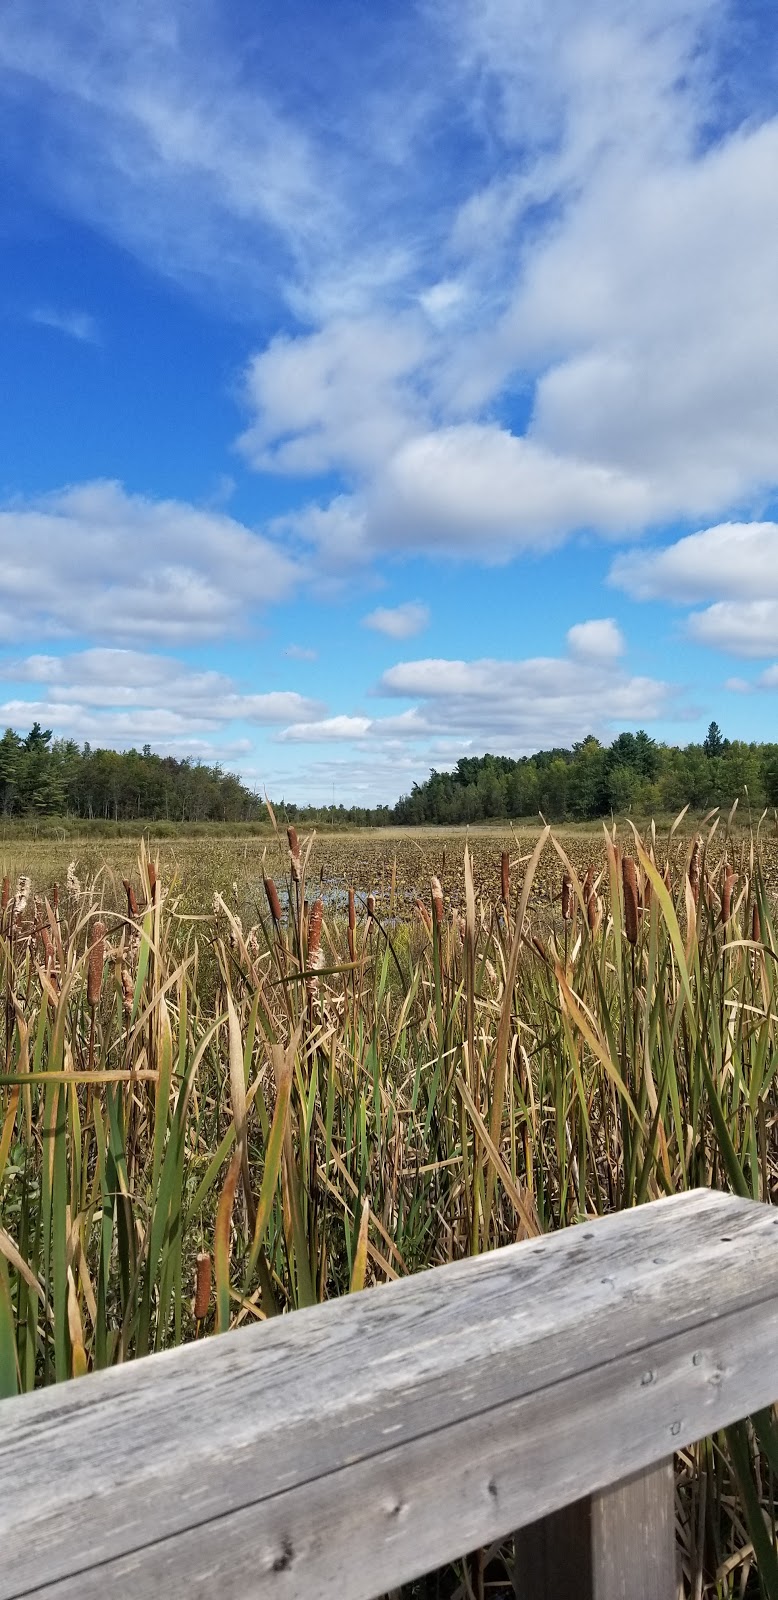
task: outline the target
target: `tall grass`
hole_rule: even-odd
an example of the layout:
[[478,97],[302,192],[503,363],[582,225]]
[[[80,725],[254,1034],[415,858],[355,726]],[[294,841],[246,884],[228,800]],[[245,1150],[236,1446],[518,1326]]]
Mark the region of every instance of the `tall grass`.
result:
[[[0,1067],[0,1394],[23,1391],[609,1211],[704,1183],[770,1202],[775,1188],[778,1025],[774,920],[760,868],[758,838],[737,843],[715,824],[685,855],[672,831],[662,850],[654,834],[605,840],[582,877],[548,828],[525,859],[502,859],[491,899],[476,893],[471,859],[431,882],[411,923],[378,913],[373,893],[352,892],[343,917],[306,892],[315,877],[313,841],[290,836],[286,885],[258,877],[256,913],[247,920],[218,892],[211,911],[193,912],[185,883],[165,882],[143,848],[125,888],[106,868],[82,885],[72,873],[58,898],[8,891],[0,925]],[[772,1476],[778,1461],[770,1416],[764,1415],[679,1457],[678,1500],[686,1589],[694,1597],[778,1592]],[[462,1594],[484,1592],[485,1557],[451,1578]],[[540,872],[560,887],[554,916],[537,912],[536,880]]]

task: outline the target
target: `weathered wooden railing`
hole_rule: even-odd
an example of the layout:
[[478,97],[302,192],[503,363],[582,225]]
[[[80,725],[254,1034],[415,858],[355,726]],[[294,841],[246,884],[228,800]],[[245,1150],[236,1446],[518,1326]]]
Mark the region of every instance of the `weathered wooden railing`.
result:
[[56,1600],[307,1597],[365,1600],[516,1529],[516,1594],[558,1600],[675,1600],[672,1452],[778,1397],[778,1210],[700,1190],[521,1244],[0,1405],[0,1596]]

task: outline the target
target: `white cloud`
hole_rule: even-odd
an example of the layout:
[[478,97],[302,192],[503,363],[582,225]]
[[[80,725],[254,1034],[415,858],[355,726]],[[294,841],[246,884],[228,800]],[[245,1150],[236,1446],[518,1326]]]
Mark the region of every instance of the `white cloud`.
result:
[[99,327],[95,318],[87,312],[75,310],[64,310],[42,305],[29,313],[29,320],[38,325],[50,328],[80,342],[99,343],[100,337]]
[[246,723],[258,727],[281,727],[321,716],[325,709],[319,702],[291,691],[243,692],[227,675],[214,671],[199,671],[170,656],[127,649],[93,648],[60,656],[39,654],[0,662],[0,681],[34,685],[39,691],[38,698],[13,697],[0,704],[0,724],[27,729],[35,719],[52,727],[56,734],[111,745],[167,741],[195,740],[203,751],[213,750],[213,744],[201,736],[217,732],[224,747],[224,730],[231,723]]
[[410,638],[422,632],[429,625],[430,613],[428,606],[419,602],[409,601],[390,608],[378,608],[363,618],[363,625],[396,640]]
[[771,522],[727,523],[697,531],[661,549],[627,553],[616,558],[611,569],[611,581],[639,600],[658,599],[691,603],[717,597],[745,600],[758,599],[766,594],[778,598],[778,524]]
[[371,719],[360,716],[341,715],[310,722],[301,722],[284,729],[278,737],[281,742],[323,742],[361,740],[371,730]]
[[318,658],[318,653],[316,649],[292,643],[284,649],[284,654],[287,658],[307,662],[315,662]]
[[758,657],[778,652],[778,524],[772,522],[720,524],[687,536],[663,549],[622,555],[613,563],[610,580],[637,599],[693,603],[711,599],[712,604],[688,616],[688,633],[700,643],[738,655]]
[[409,700],[414,703],[396,714],[362,717],[336,716],[313,724],[301,723],[278,736],[284,742],[368,740],[386,752],[444,740],[459,747],[459,753],[491,751],[519,755],[558,744],[569,745],[589,731],[606,735],[615,727],[636,726],[664,717],[685,715],[676,686],[654,678],[628,675],[612,654],[578,653],[566,657],[517,660],[478,660],[424,659],[396,664],[383,675],[376,691],[379,696]]
[[125,492],[117,482],[95,482],[73,487],[34,501],[14,501],[0,511],[0,627],[6,639],[89,634],[102,639],[188,644],[218,637],[244,624],[253,610],[290,594],[302,572],[277,546],[225,514],[174,501],[158,501]]
[[574,625],[567,631],[567,643],[571,654],[582,659],[605,662],[617,660],[626,650],[626,642],[622,633],[614,619],[607,618],[588,621]]
[[336,321],[314,334],[295,338],[279,334],[262,353],[252,359],[245,377],[245,399],[257,418],[239,440],[240,448],[252,465],[262,470],[307,475],[343,468],[373,469],[400,444],[423,414],[410,381],[425,352],[423,330],[414,318]]

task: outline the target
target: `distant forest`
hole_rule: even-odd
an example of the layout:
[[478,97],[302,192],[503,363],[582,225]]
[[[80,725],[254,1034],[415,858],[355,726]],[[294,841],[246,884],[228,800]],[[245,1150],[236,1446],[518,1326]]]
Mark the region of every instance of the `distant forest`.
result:
[[[726,740],[714,721],[704,742],[680,748],[657,743],[644,732],[622,733],[607,747],[591,735],[569,748],[556,748],[518,759],[490,755],[462,758],[451,772],[434,772],[392,807],[299,806],[280,799],[275,803],[279,821],[298,821],[332,825],[455,824],[543,815],[554,821],[595,819],[612,813],[645,815],[677,812],[688,803],[696,812],[747,798],[753,812],[778,804],[778,745]],[[4,817],[56,817],[104,822],[249,823],[266,820],[265,800],[219,766],[157,755],[148,747],[118,752],[55,738],[36,722],[25,738],[8,729],[0,740],[0,804]]]

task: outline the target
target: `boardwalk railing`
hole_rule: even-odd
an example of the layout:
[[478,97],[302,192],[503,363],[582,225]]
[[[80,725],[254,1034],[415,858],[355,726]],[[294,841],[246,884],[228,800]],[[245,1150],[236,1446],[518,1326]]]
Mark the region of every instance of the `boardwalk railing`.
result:
[[0,1404],[0,1598],[34,1595],[40,1600],[215,1600],[369,1599],[515,1530],[516,1592],[527,1600],[675,1600],[672,1452],[778,1397],[778,1210],[700,1190],[420,1274],[376,1289]]

